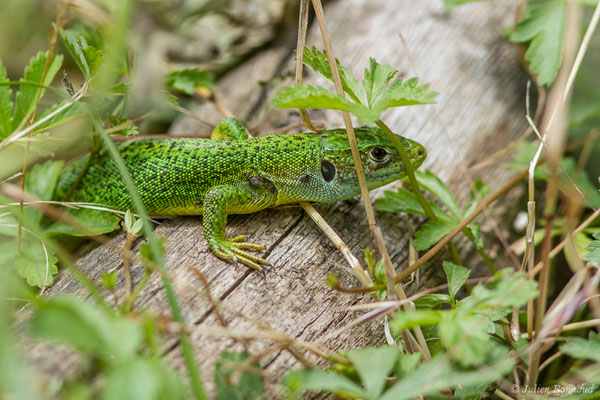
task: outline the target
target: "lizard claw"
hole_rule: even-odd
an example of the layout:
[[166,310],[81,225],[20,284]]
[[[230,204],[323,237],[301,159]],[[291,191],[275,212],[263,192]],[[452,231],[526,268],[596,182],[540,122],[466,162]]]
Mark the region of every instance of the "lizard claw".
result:
[[267,250],[264,246],[256,244],[245,242],[247,238],[245,235],[241,235],[234,238],[211,242],[210,247],[214,254],[218,257],[225,260],[232,260],[243,264],[251,268],[262,272],[262,268],[261,265],[270,266],[270,264],[265,260],[250,253],[245,250],[252,250],[256,251]]

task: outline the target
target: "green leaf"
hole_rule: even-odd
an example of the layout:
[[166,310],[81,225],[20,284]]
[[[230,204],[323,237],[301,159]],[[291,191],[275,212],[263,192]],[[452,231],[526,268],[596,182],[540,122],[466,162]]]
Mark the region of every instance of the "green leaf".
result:
[[[325,50],[320,51],[313,47],[311,51],[308,47],[304,47],[303,56],[303,63],[330,81],[333,82],[332,74]],[[341,82],[344,92],[349,95],[352,99],[358,103],[365,103],[363,92],[359,83],[346,69],[341,66],[340,62],[336,59]]]
[[590,252],[584,256],[584,260],[589,262],[596,263],[600,264],[600,248],[598,248]]
[[418,309],[433,309],[438,307],[443,304],[451,304],[451,299],[449,295],[437,293],[433,293],[435,294],[430,294],[420,297],[414,301],[415,307]]
[[561,350],[565,353],[574,358],[592,360],[596,362],[600,362],[600,335],[592,331],[591,330],[588,339],[574,337],[567,339],[567,343],[561,346]]
[[466,231],[463,231],[467,236],[475,245],[477,249],[483,249],[483,238],[481,234],[480,225],[474,222],[469,224],[466,227]]
[[371,108],[386,88],[389,81],[396,75],[397,71],[387,64],[385,65],[378,64],[374,58],[370,58],[370,68],[364,70],[364,78],[362,84],[366,97],[368,106]]
[[[13,131],[12,127],[11,118],[13,110],[12,95],[11,87],[7,85],[0,85],[0,139],[8,136]],[[5,83],[9,83],[6,70],[3,65],[1,58],[0,61],[0,84]]]
[[483,363],[488,353],[495,342],[491,342],[487,330],[488,325],[485,317],[480,316],[457,309],[442,312],[438,328],[438,332],[442,343],[446,349],[451,350],[455,360],[466,366],[471,365],[475,365]]
[[348,379],[335,373],[326,371],[319,369],[307,369],[299,371],[293,371],[287,374],[284,378],[284,384],[293,392],[298,392],[304,390],[312,390],[333,392],[339,396],[343,396],[353,398],[369,398],[367,393],[355,383]]
[[462,211],[452,193],[444,183],[434,173],[429,170],[424,172],[418,170],[414,172],[420,186],[426,189],[439,199],[448,209],[456,221],[460,221],[462,215]]
[[459,302],[459,308],[467,307],[482,310],[493,308],[502,307],[507,309],[513,306],[519,307],[525,305],[529,299],[534,298],[538,293],[536,281],[527,278],[527,274],[507,268],[499,271],[494,275],[494,279],[489,281],[487,287],[481,284],[474,287],[471,293],[471,295]]
[[115,271],[111,272],[106,272],[102,273],[101,278],[103,286],[110,290],[113,290],[116,286],[117,278],[119,271],[117,268]]
[[446,10],[450,10],[460,5],[466,4],[468,3],[481,1],[483,0],[444,0],[444,6]]
[[539,85],[549,85],[554,81],[561,63],[563,40],[566,17],[566,0],[529,0],[524,18],[515,26],[515,30],[510,37],[511,41],[519,43],[529,42],[528,50],[525,54],[525,59],[530,62],[529,68],[532,73],[536,74]]
[[470,271],[466,268],[452,263],[451,262],[443,261],[443,268],[446,274],[448,283],[449,282],[448,291],[453,303],[456,295],[470,275]]
[[209,72],[194,68],[192,69],[187,69],[173,72],[165,75],[165,85],[169,88],[175,91],[184,93],[190,96],[194,94],[197,88],[205,88],[211,91],[214,90],[215,82],[214,76]]
[[159,359],[147,359],[139,358],[131,361],[123,363],[109,370],[106,376],[106,381],[102,393],[102,398],[106,400],[128,400],[132,399],[141,400],[182,399],[189,398],[186,388],[182,380],[166,363]]
[[131,359],[139,349],[143,337],[141,327],[127,319],[110,315],[73,295],[60,295],[48,300],[39,302],[34,316],[31,321],[31,329],[36,335],[63,343],[71,345],[87,354],[100,357],[110,363]]
[[[28,193],[42,201],[47,201],[51,200],[63,165],[63,161],[50,161],[43,164],[36,164],[28,173],[25,180],[25,188]],[[28,206],[26,212],[29,216],[31,222],[37,224],[41,222],[43,216],[42,212],[36,210],[33,206]]]
[[63,43],[84,75],[86,79],[90,79],[101,65],[102,57],[102,50],[101,50],[89,45],[85,37],[81,33],[79,29],[74,29],[70,30],[60,29],[60,36]]
[[[410,79],[404,82],[400,79],[396,80],[386,89],[388,82],[394,77],[397,72],[387,65],[378,64],[375,59],[370,59],[370,68],[365,70],[364,78],[361,89],[356,79],[338,64],[340,71],[340,77],[344,91],[353,101],[329,92],[321,87],[315,88],[309,85],[302,85],[298,84],[292,88],[288,87],[278,94],[272,102],[279,108],[312,108],[335,109],[349,112],[356,116],[360,123],[371,124],[380,119],[382,113],[389,107],[418,104],[433,103],[437,93],[428,90],[429,84],[419,86],[416,78]],[[304,63],[331,81],[332,79],[326,53],[313,49],[304,48]]]
[[488,363],[485,368],[478,368],[473,370],[460,368],[453,364],[448,358],[441,355],[434,358],[427,362],[421,364],[418,369],[395,384],[382,395],[379,400],[409,400],[419,396],[426,396],[438,393],[443,390],[459,386],[469,386],[481,383],[495,380],[510,372],[515,363],[507,354],[503,354],[498,360],[492,363]]
[[353,104],[347,100],[320,87],[316,87],[309,85],[296,84],[296,86],[284,88],[284,90],[279,92],[273,100],[273,104],[278,108],[310,108],[333,109],[348,111],[350,110],[349,105]]
[[[214,378],[217,391],[217,398],[220,400],[227,400],[231,399],[248,400],[260,399],[263,395],[264,389],[263,379],[260,373],[260,365],[257,361],[251,364],[255,371],[248,371],[246,365],[244,370],[240,364],[251,356],[246,352],[235,352],[223,351],[215,364],[215,369]],[[241,372],[238,382],[231,382],[236,371]]]
[[372,347],[352,350],[348,352],[347,356],[353,364],[355,369],[358,374],[365,389],[371,398],[378,398],[383,391],[387,378],[394,367],[398,358],[398,349],[391,346],[383,346],[378,348]]
[[418,85],[418,78],[411,78],[405,81],[398,79],[393,82],[385,93],[374,107],[375,109],[380,104],[384,105],[384,108],[403,106],[409,105],[428,104],[435,103],[435,99],[438,93],[429,90],[430,85],[428,84]]
[[[16,102],[15,111],[13,117],[13,130],[18,129],[21,124],[26,118],[30,118],[35,108],[37,101],[42,98],[46,90],[45,86],[50,85],[59,69],[62,64],[63,56],[40,52],[33,58],[25,69],[24,76],[21,80],[27,82],[20,85],[19,90],[16,96]],[[46,71],[46,64],[49,56],[50,58],[48,67]],[[43,86],[34,85],[28,83],[37,83]]]
[[416,326],[433,325],[439,323],[441,316],[441,311],[437,310],[407,310],[403,311],[397,312],[389,324],[390,329],[396,336],[400,335],[401,331],[406,329],[410,329]]
[[457,224],[456,222],[436,221],[429,221],[428,223],[424,224],[417,233],[416,231],[414,245],[417,250],[425,250],[432,246],[452,231],[452,230]]
[[45,230],[46,234],[52,235],[63,234],[77,236],[87,236],[90,234],[97,235],[111,232],[120,228],[120,217],[110,212],[85,208],[80,208],[80,209],[69,211],[80,223],[88,228],[91,232],[83,232],[70,225],[60,221],[58,221],[52,224]]
[[[58,272],[57,265],[57,258],[46,248],[40,240],[29,240],[23,243],[21,249],[14,258],[13,267],[22,278],[26,279],[29,285],[41,288],[53,285],[53,277]],[[16,249],[16,245],[12,248]]]
[[422,352],[421,352],[411,354],[409,353],[400,354],[397,361],[395,368],[395,374],[397,379],[400,380],[412,373],[413,373],[418,366],[423,354]]

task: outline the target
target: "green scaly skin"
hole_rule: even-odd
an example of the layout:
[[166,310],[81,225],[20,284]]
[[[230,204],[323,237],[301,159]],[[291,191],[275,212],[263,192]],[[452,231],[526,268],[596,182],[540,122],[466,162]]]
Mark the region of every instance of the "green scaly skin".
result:
[[[269,207],[301,201],[316,202],[332,202],[344,200],[361,194],[349,143],[345,129],[328,130],[318,134],[273,135],[249,139],[244,127],[236,120],[227,117],[215,129],[210,139],[166,138],[130,140],[119,145],[120,152],[131,174],[139,194],[151,216],[203,215],[204,235],[213,253],[223,259],[237,261],[260,271],[260,265],[268,265],[267,261],[248,252],[247,250],[265,250],[263,246],[246,242],[244,235],[228,239],[225,234],[227,215],[253,213]],[[133,209],[133,204],[119,173],[109,154],[104,152],[92,160],[88,169],[68,201],[97,203],[119,210]],[[362,127],[355,130],[368,187],[373,189],[405,177],[404,166],[391,141],[377,128]],[[59,181],[56,199],[62,199],[76,180],[86,161],[85,157],[67,169]],[[419,168],[426,156],[426,150],[417,142],[398,136],[409,155],[414,169]]]

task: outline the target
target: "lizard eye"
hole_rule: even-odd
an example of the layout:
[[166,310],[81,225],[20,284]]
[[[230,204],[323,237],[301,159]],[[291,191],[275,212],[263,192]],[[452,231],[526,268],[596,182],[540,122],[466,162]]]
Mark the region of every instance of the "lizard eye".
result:
[[336,173],[336,168],[331,162],[323,160],[321,164],[321,169],[322,175],[325,181],[327,182],[331,182],[334,178]]
[[388,153],[387,152],[384,148],[380,147],[375,147],[370,151],[370,155],[375,161],[380,161],[384,160]]

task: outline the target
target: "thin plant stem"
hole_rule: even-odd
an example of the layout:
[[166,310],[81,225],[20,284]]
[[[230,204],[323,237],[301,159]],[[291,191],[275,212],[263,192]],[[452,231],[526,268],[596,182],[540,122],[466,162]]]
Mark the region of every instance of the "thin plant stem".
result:
[[[566,133],[563,125],[566,119],[567,109],[565,101],[570,91],[569,82],[569,75],[578,68],[574,63],[575,51],[579,29],[579,22],[580,7],[573,1],[569,1],[567,5],[567,13],[563,51],[563,66],[560,71],[550,93],[548,105],[552,107],[552,112],[547,120],[544,131],[548,139],[546,144],[543,138],[541,143],[547,145],[549,165],[549,177],[546,189],[543,214],[546,220],[545,233],[541,249],[542,270],[538,278],[539,293],[535,303],[534,327],[537,332],[541,331],[546,310],[551,267],[549,254],[551,250],[552,233],[555,212],[557,207],[558,197],[558,177],[559,161],[563,150]],[[544,348],[539,346],[531,349],[528,370],[528,385],[533,386],[537,383],[540,362]],[[553,125],[554,120],[559,122]]]
[[[430,220],[437,221],[438,219],[431,208],[428,202],[425,198],[420,188],[410,161],[410,158],[406,150],[399,140],[387,125],[380,120],[375,123],[386,135],[393,143],[401,158],[413,192],[426,215]],[[451,255],[455,263],[462,266],[462,261],[456,248],[452,242],[448,242],[448,247]]]
[[[406,295],[402,285],[398,285],[394,291],[394,276],[395,272],[380,229],[375,220],[374,211],[372,206],[356,138],[349,113],[344,111],[342,114],[349,141],[363,200],[364,207],[372,234],[376,242],[379,252],[382,256],[388,289],[388,295],[393,296],[398,295],[401,299],[405,299]],[[329,37],[322,7],[320,0],[312,0],[313,5],[324,44],[332,74],[332,78],[338,95],[345,97],[332,46]],[[417,335],[417,339],[423,351],[425,359],[430,359],[429,351],[420,327],[416,327],[415,332]],[[407,309],[411,307],[407,305]]]
[[487,207],[521,181],[527,176],[528,171],[526,169],[514,177],[501,188],[493,194],[484,199],[478,207],[449,233],[443,238],[424,255],[418,259],[418,260],[396,276],[395,281],[399,282],[409,276],[415,271],[422,266],[441,250],[448,242],[465,228],[470,223]]
[[[296,53],[295,83],[300,84],[303,82],[303,54],[305,46],[308,23],[310,5],[309,0],[300,0],[299,20]],[[303,123],[306,128],[314,132],[320,132],[323,130],[316,127],[312,122],[306,110],[304,109],[299,109],[300,116]]]

